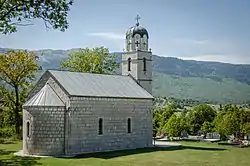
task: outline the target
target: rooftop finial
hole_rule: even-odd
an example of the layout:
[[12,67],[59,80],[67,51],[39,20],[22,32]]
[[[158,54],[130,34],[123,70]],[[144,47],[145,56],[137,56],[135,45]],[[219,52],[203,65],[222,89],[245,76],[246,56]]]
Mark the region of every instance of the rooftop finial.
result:
[[140,17],[138,13],[136,18],[135,18],[137,22],[136,23],[137,26],[139,26],[139,21]]

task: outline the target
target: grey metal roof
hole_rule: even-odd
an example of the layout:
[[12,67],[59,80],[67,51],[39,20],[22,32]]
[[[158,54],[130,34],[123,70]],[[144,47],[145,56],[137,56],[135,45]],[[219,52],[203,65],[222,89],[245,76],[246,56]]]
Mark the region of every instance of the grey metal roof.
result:
[[65,105],[61,100],[50,86],[47,82],[42,89],[35,95],[23,105],[24,107],[29,106],[65,106]]
[[100,74],[86,73],[74,72],[64,71],[48,70],[70,95],[75,96],[81,96],[104,97],[127,98],[152,98],[154,97],[143,88],[139,85],[137,83],[134,79],[129,76],[117,75],[110,75]]

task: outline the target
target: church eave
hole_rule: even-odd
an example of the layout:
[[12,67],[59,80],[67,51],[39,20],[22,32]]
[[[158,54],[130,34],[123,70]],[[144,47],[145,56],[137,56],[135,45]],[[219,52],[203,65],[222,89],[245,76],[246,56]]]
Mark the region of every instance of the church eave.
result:
[[35,105],[24,105],[23,107],[24,109],[29,108],[37,108],[35,109],[40,108],[38,109],[45,108],[64,108],[67,106],[62,106],[48,105],[49,106],[43,105],[37,105],[39,106]]
[[123,54],[132,54],[140,52],[151,53],[153,53],[151,51],[147,51],[138,49],[138,50],[126,52],[123,52]]
[[70,97],[74,97],[89,98],[101,98],[106,99],[104,98],[111,99],[128,99],[132,100],[130,99],[145,100],[154,99],[153,95],[152,97],[144,97],[146,98],[140,97],[127,97],[113,96],[94,96],[80,95],[70,95]]

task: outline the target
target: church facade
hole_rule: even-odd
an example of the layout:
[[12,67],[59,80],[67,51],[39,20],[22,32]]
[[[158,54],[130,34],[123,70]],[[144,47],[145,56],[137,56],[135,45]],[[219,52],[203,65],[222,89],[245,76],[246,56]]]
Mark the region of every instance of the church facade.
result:
[[31,92],[28,100],[23,107],[23,153],[29,155],[60,156],[70,156],[78,154],[108,151],[149,147],[152,147],[152,112],[153,102],[152,89],[151,52],[148,48],[148,32],[137,23],[135,26],[129,29],[126,34],[126,50],[123,54],[122,61],[122,75],[112,75],[85,73],[51,70],[46,71],[37,83]]

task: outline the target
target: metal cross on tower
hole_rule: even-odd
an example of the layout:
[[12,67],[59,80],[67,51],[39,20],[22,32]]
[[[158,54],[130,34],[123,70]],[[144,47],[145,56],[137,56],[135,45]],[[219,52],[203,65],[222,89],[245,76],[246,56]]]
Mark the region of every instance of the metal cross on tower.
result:
[[139,22],[140,16],[137,14],[136,18],[135,18],[137,22],[136,23],[137,27],[139,24]]

